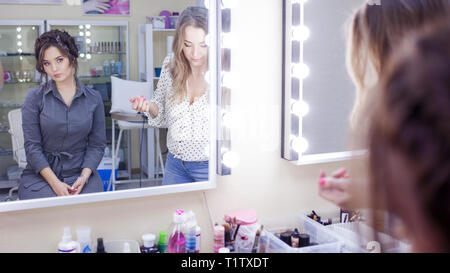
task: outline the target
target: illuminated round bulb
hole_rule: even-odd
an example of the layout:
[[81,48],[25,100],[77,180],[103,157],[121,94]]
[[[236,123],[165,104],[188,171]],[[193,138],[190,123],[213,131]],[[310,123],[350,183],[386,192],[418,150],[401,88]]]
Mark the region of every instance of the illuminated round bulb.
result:
[[82,59],[83,57],[84,59],[85,55],[84,53],[80,53],[79,55]]
[[304,41],[308,39],[310,35],[310,31],[308,27],[301,25],[303,26],[294,27],[292,31],[292,38],[293,40]]
[[91,32],[90,31],[86,31],[85,35],[88,37],[92,36],[91,35]]
[[86,29],[90,29],[91,27],[91,25],[90,24],[86,24],[85,27]]
[[20,53],[24,52],[23,51],[20,47],[17,51]]
[[235,8],[237,5],[237,0],[222,0],[222,7],[225,9],[229,8],[230,9]]
[[291,108],[292,113],[300,117],[302,117],[308,114],[309,110],[309,105],[303,101],[296,101],[292,103]]
[[86,59],[88,59],[88,60],[92,58],[91,54],[86,54]]
[[221,38],[222,38],[222,43],[221,43],[223,48],[227,48],[231,49],[236,48],[237,42],[235,38],[232,34],[223,34]]
[[84,26],[83,25],[79,25],[79,29],[82,30],[84,29]]
[[23,56],[21,56],[18,58],[22,61],[23,60]]
[[309,67],[306,64],[302,63],[300,64],[294,64],[292,67],[292,75],[295,77],[302,79],[307,78],[310,72],[310,71]]
[[32,30],[35,30],[37,28],[34,26],[33,25]]
[[79,34],[79,36],[84,36],[84,32],[80,31]]
[[22,46],[22,42],[20,41],[18,41],[17,44],[19,47]]
[[87,38],[89,39],[86,39],[86,43],[89,44],[91,43],[91,39]]
[[239,163],[239,159],[240,161],[238,154],[232,151],[226,151],[222,156],[222,163],[229,168],[233,168],[237,166]]
[[20,35],[19,33],[17,36],[17,39],[21,39],[22,37],[21,33]]
[[20,27],[18,27],[16,28],[17,32],[21,32],[22,28]]
[[294,137],[291,141],[290,145],[293,150],[298,153],[304,153],[308,148],[309,144],[308,144],[307,140],[302,137]]

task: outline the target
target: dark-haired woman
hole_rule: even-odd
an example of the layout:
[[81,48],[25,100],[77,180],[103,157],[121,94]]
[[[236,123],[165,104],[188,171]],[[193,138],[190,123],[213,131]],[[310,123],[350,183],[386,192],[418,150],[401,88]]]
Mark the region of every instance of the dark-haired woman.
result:
[[100,94],[94,90],[82,85],[76,76],[78,51],[74,39],[66,31],[52,30],[41,35],[35,42],[35,54],[37,61],[36,67],[45,79],[42,84],[29,90],[22,109],[22,120],[27,161],[27,166],[22,175],[19,188],[19,200],[38,198],[71,195],[82,193],[98,192],[103,190],[102,180],[96,170],[103,156],[106,145],[105,125],[103,104]]

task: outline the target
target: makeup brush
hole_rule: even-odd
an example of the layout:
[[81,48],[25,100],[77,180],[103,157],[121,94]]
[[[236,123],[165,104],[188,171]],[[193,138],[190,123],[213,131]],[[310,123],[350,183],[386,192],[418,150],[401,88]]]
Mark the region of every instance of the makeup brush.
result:
[[262,232],[263,228],[263,225],[261,225],[261,226],[256,232],[256,234],[252,250],[252,253],[258,253],[259,251],[259,242],[260,236]]

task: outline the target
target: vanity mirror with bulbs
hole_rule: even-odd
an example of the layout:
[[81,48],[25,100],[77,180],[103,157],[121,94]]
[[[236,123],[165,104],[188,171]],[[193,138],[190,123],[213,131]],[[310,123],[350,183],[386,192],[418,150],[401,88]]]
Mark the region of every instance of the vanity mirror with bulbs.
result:
[[363,151],[350,150],[350,115],[353,105],[355,93],[355,88],[346,68],[346,40],[350,16],[361,4],[360,0],[335,1],[331,0],[283,0],[283,25],[282,110],[282,132],[281,157],[298,165],[328,162],[342,160],[363,154]]
[[[208,48],[209,69],[205,76],[209,86],[208,102],[209,106],[209,148],[207,152],[209,156],[209,169],[208,180],[197,182],[163,186],[157,183],[153,185],[140,186],[138,182],[136,187],[126,187],[116,190],[70,196],[42,198],[27,200],[19,200],[0,202],[0,212],[86,203],[158,195],[213,189],[216,185],[216,174],[225,175],[230,174],[230,168],[236,161],[236,155],[232,152],[229,137],[229,129],[223,129],[222,119],[225,113],[222,109],[226,108],[229,101],[229,89],[225,90],[222,86],[223,75],[230,71],[229,62],[231,51],[221,47],[221,35],[230,31],[229,25],[222,26],[222,18],[226,18],[232,8],[226,5],[227,1],[213,0],[196,1],[192,0],[181,3],[175,0],[161,1],[161,6],[154,9],[159,11],[176,7],[181,13],[183,9],[189,6],[202,6],[208,8],[208,32],[205,38]],[[132,77],[124,79],[135,78],[152,81],[157,86],[158,79],[154,77],[148,77],[148,79],[141,79],[138,74],[133,76],[133,66],[138,69],[138,60],[144,56],[132,56],[139,55],[137,46],[138,42],[137,35],[130,34],[140,29],[131,30],[130,28],[138,26],[124,23],[120,38],[124,40],[124,45],[131,51],[136,50],[136,54],[126,54],[130,64],[124,67],[126,74],[130,73]],[[58,21],[62,18],[48,18],[47,29],[55,27],[59,24],[78,30],[78,26],[65,21]],[[175,35],[173,29],[157,29],[152,34],[155,39],[155,51],[158,51],[157,46],[162,47],[156,42],[157,36]],[[89,56],[93,58],[106,58],[108,53],[99,52]],[[158,60],[163,60],[165,56],[155,57],[151,69],[156,65]],[[84,26],[91,20],[83,17],[80,22],[85,22]],[[125,22],[127,17],[121,17],[116,21]],[[91,31],[89,38],[93,41],[95,33]],[[222,52],[227,52],[225,58],[220,58]],[[87,58],[80,60],[82,66]],[[165,39],[162,48],[166,48]],[[139,145],[135,140],[132,145]],[[122,51],[116,51],[114,56]],[[148,16],[159,15],[155,13]],[[43,23],[47,19],[42,18]],[[101,21],[95,21],[100,25]]]

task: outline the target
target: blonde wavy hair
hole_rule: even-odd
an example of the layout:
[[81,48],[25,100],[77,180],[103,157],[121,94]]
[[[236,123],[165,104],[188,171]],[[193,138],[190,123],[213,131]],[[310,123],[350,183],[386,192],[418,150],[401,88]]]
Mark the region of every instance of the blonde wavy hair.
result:
[[[364,106],[367,97],[373,84],[377,82],[382,69],[385,67],[391,53],[393,47],[398,44],[407,34],[443,17],[449,13],[450,0],[380,0],[380,4],[376,4],[364,3],[354,14],[351,21],[348,38],[347,55],[347,69],[356,87],[356,96],[355,101],[351,115],[351,124],[353,128],[365,118],[363,114]],[[370,76],[377,76],[371,79]]]
[[201,7],[188,7],[183,11],[178,20],[172,48],[174,56],[169,64],[169,67],[173,82],[173,87],[175,91],[171,99],[176,103],[181,102],[187,95],[186,82],[191,72],[191,68],[188,60],[183,53],[184,37],[185,29],[190,26],[203,29],[207,35],[208,33],[208,9]]

